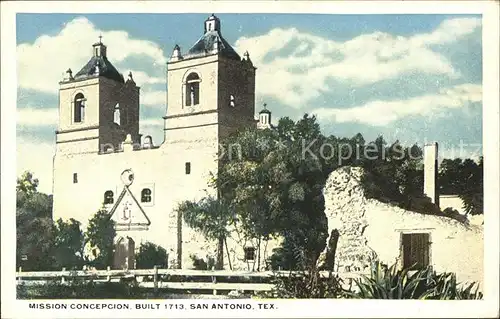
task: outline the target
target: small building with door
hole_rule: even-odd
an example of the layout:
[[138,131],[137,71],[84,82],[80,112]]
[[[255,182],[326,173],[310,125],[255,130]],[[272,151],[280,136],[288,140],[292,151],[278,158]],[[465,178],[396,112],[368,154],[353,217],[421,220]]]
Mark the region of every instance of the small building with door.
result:
[[[455,272],[458,282],[476,282],[483,283],[484,243],[483,227],[482,223],[474,223],[462,215],[448,216],[442,213],[409,211],[390,204],[366,197],[362,183],[364,172],[362,168],[346,166],[338,169],[330,174],[324,189],[325,203],[329,232],[336,237],[335,271],[365,273],[370,271],[371,262],[377,260],[389,266],[395,264],[402,268],[421,269],[430,265],[438,272]],[[424,162],[427,166],[424,170],[424,189],[429,200],[434,202],[439,196],[436,190],[437,173],[437,144],[426,145],[424,152]]]

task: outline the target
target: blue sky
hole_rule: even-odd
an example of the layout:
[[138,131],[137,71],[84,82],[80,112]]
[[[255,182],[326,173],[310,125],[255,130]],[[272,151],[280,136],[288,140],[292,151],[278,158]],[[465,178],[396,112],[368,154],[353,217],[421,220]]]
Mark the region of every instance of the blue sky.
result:
[[[266,102],[275,119],[286,115],[296,120],[305,113],[317,114],[325,133],[349,138],[359,132],[369,141],[382,134],[389,143],[397,139],[406,143],[437,141],[443,146],[441,156],[477,157],[482,139],[482,70],[481,15],[364,15],[218,14],[222,24],[222,35],[241,55],[246,49],[257,68],[256,111]],[[141,90],[141,129],[144,134],[150,134],[157,143],[162,141],[162,117],[165,113],[165,65],[176,43],[185,51],[202,35],[204,21],[209,14],[17,14],[18,115],[17,121],[18,155],[18,173],[30,168],[41,180],[42,190],[50,192],[52,157],[57,123],[58,83],[66,69],[70,68],[76,73],[91,57],[91,46],[101,33],[108,48],[108,59],[125,75],[131,70]],[[450,149],[457,149],[462,143],[465,153],[452,154]],[[35,163],[32,152],[39,154]]]

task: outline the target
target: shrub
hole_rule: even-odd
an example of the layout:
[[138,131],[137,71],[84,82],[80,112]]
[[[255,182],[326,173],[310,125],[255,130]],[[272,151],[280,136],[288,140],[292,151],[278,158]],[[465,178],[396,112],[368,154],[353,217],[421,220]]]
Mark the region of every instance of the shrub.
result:
[[160,268],[168,268],[168,255],[166,251],[163,247],[156,245],[150,242],[145,243],[140,245],[139,252],[135,255],[136,261],[136,268],[141,269],[150,269],[157,265]]
[[215,259],[212,257],[207,257],[207,261],[205,262],[206,261],[202,258],[199,258],[195,255],[190,255],[191,260],[193,261],[193,265],[194,269],[199,270],[210,270],[214,268],[216,263]]
[[326,278],[322,278],[318,270],[313,272],[302,272],[298,274],[290,272],[289,275],[277,275],[271,282],[276,286],[270,293],[264,294],[263,297],[272,298],[302,298],[306,299],[319,298],[341,298],[346,296],[346,291],[342,288],[343,283],[342,279],[336,275],[331,275]]
[[85,235],[86,241],[88,242],[89,246],[99,252],[94,260],[92,260],[91,264],[98,269],[106,269],[107,266],[113,264],[114,239],[116,235],[115,222],[110,217],[107,211],[103,210],[99,210],[89,221]]
[[464,288],[459,285],[456,280],[455,274],[451,273],[446,273],[438,274],[429,267],[410,274],[408,269],[398,270],[396,263],[389,268],[378,262],[373,265],[370,276],[363,276],[358,279],[353,279],[358,291],[348,293],[349,297],[365,299],[434,299],[443,300],[466,299],[482,299],[482,293],[478,291],[478,286],[474,291],[473,289],[476,283],[472,283]]
[[113,283],[109,282],[101,283],[76,281],[65,284],[53,281],[43,284],[26,286],[21,284],[17,288],[17,298],[20,299],[112,299],[135,298],[144,298],[146,292],[140,289],[135,282],[129,283],[125,282]]

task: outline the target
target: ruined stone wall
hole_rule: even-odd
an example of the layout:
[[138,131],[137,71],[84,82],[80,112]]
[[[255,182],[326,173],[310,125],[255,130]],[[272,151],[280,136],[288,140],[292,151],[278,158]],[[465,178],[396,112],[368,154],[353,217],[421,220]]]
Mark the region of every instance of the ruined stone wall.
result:
[[328,233],[331,234],[332,230],[337,229],[339,232],[339,238],[336,253],[336,271],[346,272],[353,271],[369,271],[370,263],[376,255],[375,251],[368,245],[367,238],[363,235],[368,225],[366,217],[367,200],[364,195],[362,186],[360,180],[362,175],[352,171],[347,166],[332,173],[327,180],[324,190],[325,202],[325,213],[328,219]]
[[335,271],[369,271],[371,261],[377,259],[389,265],[396,263],[401,264],[401,233],[424,232],[430,234],[430,263],[436,271],[440,272],[444,271],[455,272],[459,281],[483,281],[483,226],[465,223],[443,216],[427,215],[409,211],[365,197],[361,181],[364,171],[360,168],[343,167],[331,173],[326,183],[324,190],[326,213],[328,220],[329,234],[334,229],[338,229],[340,235],[337,247]]

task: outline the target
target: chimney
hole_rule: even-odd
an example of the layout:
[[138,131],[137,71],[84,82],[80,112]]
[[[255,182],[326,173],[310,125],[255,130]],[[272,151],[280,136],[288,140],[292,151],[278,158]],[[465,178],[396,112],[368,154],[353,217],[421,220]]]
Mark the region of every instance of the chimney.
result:
[[438,143],[434,142],[429,144],[424,145],[424,195],[430,198],[431,202],[439,206],[439,196],[438,173]]

